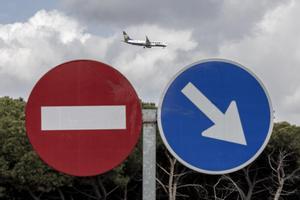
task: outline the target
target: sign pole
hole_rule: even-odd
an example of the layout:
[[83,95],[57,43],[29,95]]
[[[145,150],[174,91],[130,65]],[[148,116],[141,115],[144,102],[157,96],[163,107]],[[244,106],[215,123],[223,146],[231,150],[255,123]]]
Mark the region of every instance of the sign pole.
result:
[[143,116],[143,200],[155,200],[156,198],[156,116],[157,110],[155,109],[144,109],[142,110]]

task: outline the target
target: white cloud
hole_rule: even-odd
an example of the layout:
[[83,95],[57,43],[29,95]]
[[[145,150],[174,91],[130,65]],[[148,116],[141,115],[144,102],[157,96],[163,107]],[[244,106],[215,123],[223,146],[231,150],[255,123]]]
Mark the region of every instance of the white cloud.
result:
[[108,37],[99,36],[89,33],[76,19],[69,17],[58,11],[48,11],[42,10],[38,12],[26,22],[2,25],[0,25],[0,95],[21,96],[27,98],[31,89],[36,81],[51,68],[64,62],[75,59],[95,59],[110,64],[120,70],[133,84],[136,88],[140,97],[144,100],[157,102],[163,85],[167,82],[168,77],[179,68],[186,59],[179,59],[181,56],[195,48],[197,44],[192,38],[192,32],[190,31],[168,29],[153,25],[146,25],[132,26],[127,28],[128,33],[132,33],[132,37],[143,39],[146,33],[151,33],[148,37],[152,40],[160,40],[165,41],[170,45],[164,49],[158,48],[148,49],[144,49],[140,47],[131,46],[121,42],[122,38],[122,33],[118,32]]
[[[22,23],[4,24],[0,24],[0,78],[1,82],[0,89],[0,95],[7,95],[27,97],[29,92],[35,81],[39,79],[41,75],[53,67],[64,62],[74,59],[89,58],[91,59],[104,58],[106,50],[114,38],[101,38],[87,33],[84,27],[75,20],[58,11],[48,11],[42,10],[38,12],[26,22]],[[4,83],[8,78],[10,84]],[[26,87],[24,90],[18,89],[20,87]],[[15,92],[12,88],[16,88]]]
[[259,76],[266,86],[270,94],[275,112],[276,121],[280,121],[285,120],[293,123],[300,124],[300,80],[299,76],[300,72],[300,25],[299,21],[300,13],[298,12],[300,8],[300,3],[296,1],[292,1],[287,5],[282,5],[265,15],[264,19],[254,27],[254,34],[234,43],[228,43],[220,47],[220,56],[238,61],[251,69]]
[[108,43],[110,42],[110,38],[99,38],[85,32],[85,29],[75,20],[57,11],[53,11],[49,12],[42,10],[37,13],[25,23],[19,23],[0,25],[0,52],[0,57],[1,75],[7,75],[14,76],[22,80],[29,81],[45,72],[50,68],[67,60],[84,56],[95,58],[97,57],[96,53],[91,51],[94,48],[101,48],[104,54],[104,56]]
[[[214,40],[217,44],[210,44],[217,47],[217,51],[213,52],[206,49],[207,44],[203,45],[204,38],[210,36],[194,34],[200,28],[188,29],[178,29],[158,24],[143,24],[131,25],[125,29],[132,38],[143,39],[147,33],[150,40],[161,40],[168,43],[168,47],[164,49],[160,48],[144,49],[140,47],[132,46],[121,42],[122,38],[121,30],[117,30],[109,36],[101,36],[90,33],[77,19],[67,16],[59,11],[39,11],[25,23],[0,24],[0,95],[21,96],[27,98],[31,89],[36,81],[51,68],[66,61],[76,59],[95,59],[110,64],[122,72],[134,86],[142,100],[157,102],[165,86],[172,76],[185,66],[201,59],[212,57],[221,57],[237,61],[249,68],[261,79],[270,93],[277,121],[285,120],[300,125],[300,81],[299,77],[300,71],[300,32],[299,15],[300,3],[291,0],[289,4],[280,4],[276,8],[265,13],[263,19],[257,22],[242,36],[232,40],[232,37],[222,39],[222,41]],[[235,1],[228,1],[222,10],[230,10],[230,4],[240,4]],[[207,30],[207,34],[219,29],[212,28]],[[227,16],[226,22],[235,16]],[[255,6],[250,8],[255,11]],[[221,23],[220,19],[217,24]]]
[[118,66],[123,73],[131,80],[136,87],[136,89],[144,101],[151,101],[158,102],[159,95],[162,93],[163,86],[166,85],[169,78],[181,68],[186,61],[186,56],[181,60],[181,54],[185,54],[191,51],[197,47],[197,43],[192,38],[192,31],[176,30],[168,29],[153,25],[140,25],[142,26],[130,27],[126,30],[128,34],[133,33],[135,34],[131,36],[143,40],[145,37],[144,33],[149,33],[153,34],[148,36],[150,40],[156,40],[168,42],[168,47],[164,49],[160,48],[144,49],[140,47],[126,46],[116,55],[113,64],[114,66]]

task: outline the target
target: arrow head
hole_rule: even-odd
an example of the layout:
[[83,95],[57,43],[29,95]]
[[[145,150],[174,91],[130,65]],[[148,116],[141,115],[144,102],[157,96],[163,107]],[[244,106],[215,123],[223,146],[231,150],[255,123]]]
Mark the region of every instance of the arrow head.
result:
[[229,106],[227,110],[223,116],[219,119],[216,121],[214,121],[215,124],[209,128],[202,132],[202,136],[206,137],[225,141],[239,144],[243,145],[247,145],[240,118],[236,103],[235,101],[232,101]]

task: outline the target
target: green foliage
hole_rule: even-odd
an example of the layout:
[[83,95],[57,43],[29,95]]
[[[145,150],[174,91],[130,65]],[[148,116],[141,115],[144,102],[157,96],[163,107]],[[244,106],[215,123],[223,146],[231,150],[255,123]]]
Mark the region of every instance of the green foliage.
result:
[[20,186],[24,186],[28,187],[33,188],[41,192],[49,192],[63,186],[72,186],[72,177],[61,174],[55,171],[43,163],[38,157],[35,152],[31,151],[25,154],[20,160],[14,167],[12,171],[13,176]]
[[120,166],[114,169],[112,173],[109,173],[112,175],[110,176],[111,180],[115,183],[113,184],[120,186],[122,188],[128,187],[127,186],[130,180],[130,178],[127,173],[126,175],[126,171],[125,167],[126,168],[125,164],[121,164]]
[[14,135],[18,135],[20,134],[25,135],[25,114],[24,112],[25,102],[21,99],[14,100],[8,97],[2,97],[4,98],[0,98],[0,130],[5,130],[6,134]]
[[142,108],[145,109],[155,109],[156,108],[155,103],[150,103],[152,102],[148,103],[150,102],[143,102],[142,104]]
[[300,127],[293,125],[291,125],[287,122],[282,122],[280,123],[276,123],[274,126],[272,136],[270,141],[267,147],[267,151],[272,152],[278,153],[278,151],[283,151],[288,152],[293,154],[293,157],[299,165],[300,168]]
[[1,162],[0,170],[0,175],[6,178],[3,180],[7,180],[11,175],[11,170],[15,164],[29,148],[26,138],[25,133],[24,121],[25,117],[24,112],[25,102],[21,99],[14,100],[8,97],[0,98],[0,164]]
[[70,186],[72,183],[72,179],[68,176],[55,172],[42,162],[34,152],[26,136],[25,129],[25,102],[21,99],[13,99],[6,97],[0,98],[0,181],[1,186],[0,194],[7,190],[6,186],[11,190],[13,186],[18,191],[29,188],[31,191],[42,192],[48,192],[62,186]]
[[[0,198],[9,199],[39,199],[42,193],[45,199],[51,198],[81,199],[99,198],[100,193],[103,199],[107,194],[113,199],[119,198],[125,195],[134,199],[139,199],[141,192],[141,166],[142,160],[141,149],[142,143],[140,141],[127,160],[113,170],[107,173],[94,178],[76,177],[68,176],[58,172],[44,163],[33,150],[27,138],[25,128],[25,102],[21,99],[14,99],[7,97],[2,97],[0,100]],[[140,188],[133,191],[127,190],[128,187],[133,188]],[[152,108],[154,104],[147,104],[147,108]],[[126,189],[126,193],[122,192]]]
[[5,187],[1,187],[0,185],[0,198],[2,198],[6,197],[6,188]]
[[295,151],[298,153],[300,153],[300,127],[298,127],[294,125],[290,125],[290,124],[286,122],[282,122],[274,125],[272,136],[269,145],[271,148],[284,149]]
[[1,156],[0,159],[0,175],[1,177],[5,177],[9,175],[8,173],[7,175],[7,172],[9,168],[9,162],[5,160],[3,156]]

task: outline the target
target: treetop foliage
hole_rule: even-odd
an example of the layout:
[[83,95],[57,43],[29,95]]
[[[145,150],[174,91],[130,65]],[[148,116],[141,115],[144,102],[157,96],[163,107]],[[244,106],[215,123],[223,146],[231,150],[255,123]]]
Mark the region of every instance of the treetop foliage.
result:
[[[8,97],[0,97],[0,199],[15,200],[31,199],[38,200],[58,199],[65,200],[89,200],[96,199],[101,200],[142,199],[142,140],[140,140],[130,156],[119,166],[110,172],[94,177],[75,177],[57,172],[42,161],[34,151],[26,136],[25,123],[25,109],[26,103],[22,98],[16,99]],[[265,150],[258,159],[248,166],[237,172],[219,176],[211,176],[195,172],[180,164],[166,149],[157,132],[157,199],[167,200],[208,199],[272,199],[276,200],[284,197],[288,199],[300,199],[300,127],[285,122],[275,123],[270,141]],[[143,109],[156,109],[155,103],[142,103]]]

